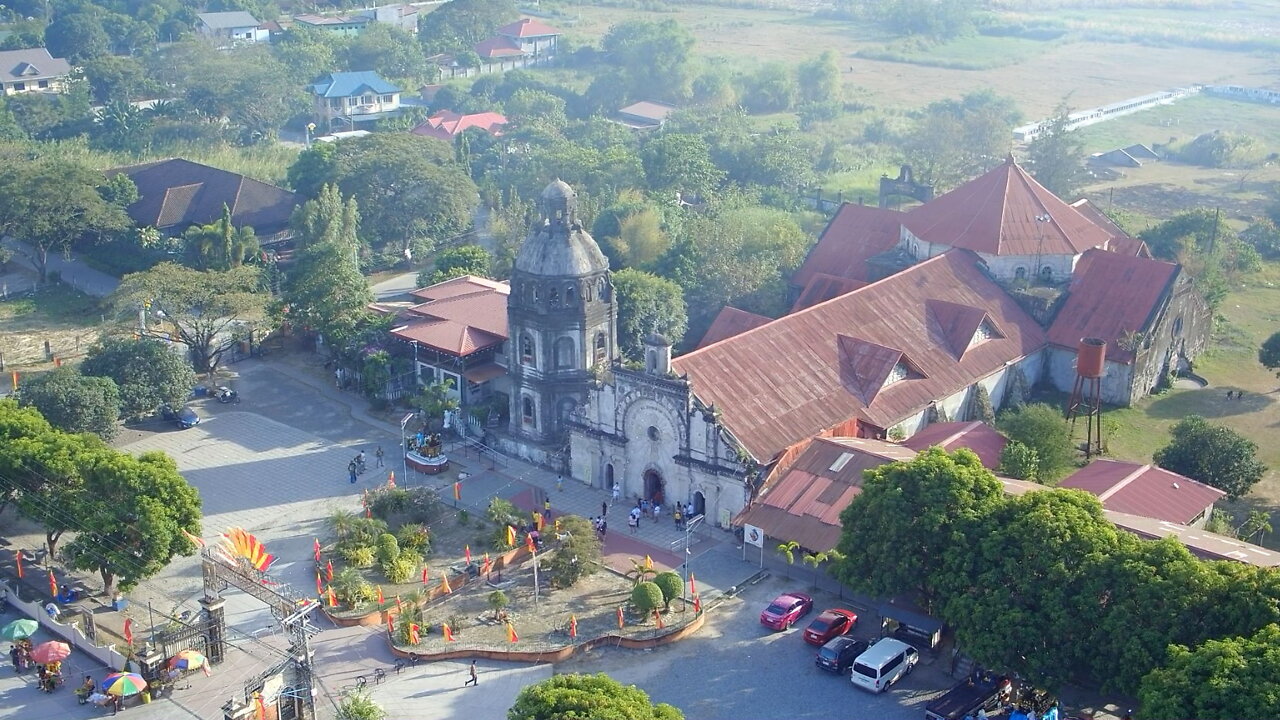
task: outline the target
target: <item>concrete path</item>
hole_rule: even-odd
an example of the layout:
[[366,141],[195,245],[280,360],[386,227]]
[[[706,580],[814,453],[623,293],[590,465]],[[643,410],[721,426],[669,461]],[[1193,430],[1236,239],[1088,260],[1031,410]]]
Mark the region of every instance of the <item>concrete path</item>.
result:
[[[50,252],[48,258],[48,271],[59,273],[63,282],[89,295],[96,297],[105,297],[111,294],[119,284],[119,279],[111,275],[92,268],[74,253]],[[36,266],[32,259],[36,252],[26,243],[7,237],[1,241],[3,246],[13,251],[16,261],[35,272]]]

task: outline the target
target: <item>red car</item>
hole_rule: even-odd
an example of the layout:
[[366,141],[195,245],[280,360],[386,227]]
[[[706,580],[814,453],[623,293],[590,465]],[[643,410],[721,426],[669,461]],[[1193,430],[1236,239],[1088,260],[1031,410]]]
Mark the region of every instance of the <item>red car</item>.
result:
[[765,626],[775,630],[787,630],[800,618],[810,612],[813,606],[813,602],[810,596],[800,593],[784,593],[776,598],[761,614],[760,621]]
[[857,616],[853,611],[837,608],[825,610],[811,622],[804,632],[804,639],[807,643],[819,646],[824,645],[828,640],[852,631],[857,621]]

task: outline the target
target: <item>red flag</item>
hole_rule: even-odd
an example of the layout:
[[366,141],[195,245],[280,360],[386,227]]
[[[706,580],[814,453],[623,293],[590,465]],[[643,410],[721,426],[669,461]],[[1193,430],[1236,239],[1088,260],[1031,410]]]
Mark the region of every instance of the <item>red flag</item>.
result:
[[317,569],[316,574],[316,587],[318,596],[323,595],[323,589],[320,572]]
[[442,631],[444,638],[445,642],[454,642],[455,640],[454,636],[452,631],[447,623],[442,623]]
[[256,714],[257,720],[265,720],[266,716],[266,711],[263,697],[259,694],[255,694]]
[[689,581],[691,593],[696,596],[698,592],[696,586],[696,578],[694,574],[690,572],[689,577]]
[[624,621],[624,613],[623,609],[620,605],[616,610],[617,622],[619,629],[623,629],[625,624]]
[[52,570],[49,570],[49,583],[51,594],[55,599],[58,594],[58,585]]
[[461,483],[456,481],[453,485],[453,492],[455,501],[461,500]]
[[576,639],[577,635],[577,623],[576,616],[571,615],[569,626],[569,634],[572,639]]
[[328,582],[333,582],[333,571],[332,560],[326,562],[326,578]]
[[526,534],[526,547],[530,553],[536,553],[536,547],[531,533]]
[[518,642],[519,638],[517,634],[513,625],[509,621],[506,626],[507,637],[509,642],[514,644]]
[[654,610],[654,615],[658,629],[663,629],[665,626],[663,621],[661,615],[660,611]]
[[371,508],[366,506],[365,511],[365,517],[367,518],[371,518],[372,516],[371,512]]
[[124,625],[124,638],[127,645],[132,646],[133,642],[132,622],[133,622],[131,618],[126,618]]
[[321,561],[321,546],[318,539],[313,538],[314,557],[317,564]]
[[24,572],[22,562],[22,550],[18,548],[15,552],[16,569],[18,578],[21,579],[24,577]]
[[700,614],[702,609],[701,605],[700,596],[695,592],[693,595],[693,607],[695,611],[695,614]]
[[380,605],[384,603],[384,596],[383,591],[380,585],[376,586],[377,594],[377,603]]
[[470,565],[472,561],[472,557],[469,545],[465,545],[464,548],[464,553],[465,559],[467,564]]
[[482,564],[481,571],[486,575],[490,572],[492,567],[492,563],[490,558],[487,552],[484,555],[484,559]]
[[411,644],[416,645],[420,643],[419,629],[420,630],[419,625],[410,623],[409,628],[409,639]]
[[332,587],[333,586],[329,586],[327,590],[328,602],[330,607],[336,607],[337,605],[336,596]]
[[401,598],[398,594],[395,599],[397,608],[398,611],[402,612],[403,608]]
[[428,566],[424,565],[421,572],[421,581],[423,585],[427,584],[428,580]]
[[55,355],[54,360],[55,367],[61,367],[62,365],[62,358]]

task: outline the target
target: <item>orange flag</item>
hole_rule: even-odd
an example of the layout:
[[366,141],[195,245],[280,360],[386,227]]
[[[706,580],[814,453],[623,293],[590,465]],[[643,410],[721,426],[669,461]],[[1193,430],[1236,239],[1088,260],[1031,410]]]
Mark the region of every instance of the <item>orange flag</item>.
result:
[[321,561],[321,546],[317,538],[313,538],[313,545],[314,557],[317,564]]
[[265,720],[266,716],[266,711],[263,697],[259,694],[255,693],[256,715],[257,720]]
[[425,564],[422,569],[421,576],[421,582],[425,585],[428,581],[428,568]]
[[576,616],[571,615],[569,625],[569,634],[572,639],[576,639],[577,635],[577,623]]
[[416,645],[420,643],[419,629],[420,630],[419,625],[410,623],[409,628],[409,639],[411,644]]
[[532,537],[532,533],[526,534],[526,547],[530,553],[536,553],[536,546]]
[[132,646],[133,642],[132,619],[126,619],[124,625],[124,638],[127,645]]
[[535,511],[532,515],[535,527],[539,531],[543,530],[545,524],[545,520],[542,514]]
[[694,574],[690,572],[689,576],[690,592],[696,596],[698,592],[696,586],[696,578]]
[[470,550],[469,545],[464,545],[464,555],[466,563],[470,565],[472,561],[471,551]]
[[398,594],[395,599],[397,608],[398,611],[402,612],[403,608],[401,598]]
[[58,585],[55,578],[53,571],[49,569],[49,583],[50,587],[51,595],[56,598],[58,594]]
[[328,582],[332,582],[333,578],[333,567],[331,561],[327,561],[326,566],[326,578]]
[[24,572],[22,562],[22,549],[15,550],[16,571],[18,578],[21,579],[24,577]]
[[453,485],[453,493],[455,501],[459,501],[461,498],[461,483],[456,481]]
[[447,594],[451,594],[453,591],[448,580],[447,574],[442,575],[442,580],[441,589],[443,593]]
[[377,603],[380,605],[384,603],[384,596],[383,591],[380,585],[376,586],[377,596]]
[[15,370],[12,374],[12,389],[17,392],[19,385],[19,373]]
[[484,555],[484,559],[482,564],[481,571],[486,574],[490,572],[492,567],[492,563],[489,556],[487,552]]
[[695,611],[695,615],[701,613],[702,609],[701,605],[700,596],[695,592],[693,595],[693,607]]
[[327,590],[327,596],[328,602],[330,607],[336,607],[337,605],[336,596],[332,587],[330,586]]
[[645,569],[651,570],[654,568],[652,559],[651,559],[650,555],[646,554],[644,564]]
[[453,633],[448,624],[446,623],[441,626],[445,642],[454,642],[455,640]]
[[515,530],[512,526],[508,525],[507,527],[506,542],[507,545],[513,547],[516,545],[516,535]]
[[513,625],[508,622],[506,626],[506,630],[508,641],[511,643],[516,643],[520,640]]
[[387,484],[387,487],[393,489],[396,487],[394,471],[390,471]]
[[654,613],[655,620],[658,628],[662,630],[665,626],[660,613],[657,609]]
[[620,605],[616,610],[617,622],[619,629],[623,629],[625,624],[624,619],[624,613],[623,609]]
[[320,572],[317,569],[316,574],[316,587],[318,596],[323,595],[323,589]]

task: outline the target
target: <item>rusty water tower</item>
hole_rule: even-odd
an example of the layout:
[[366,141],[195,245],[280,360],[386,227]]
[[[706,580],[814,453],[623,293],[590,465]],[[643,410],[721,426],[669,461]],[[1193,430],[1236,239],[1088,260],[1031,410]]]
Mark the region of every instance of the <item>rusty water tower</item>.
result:
[[1086,442],[1084,447],[1087,459],[1102,453],[1101,426],[1101,380],[1104,374],[1107,344],[1105,340],[1098,338],[1082,338],[1077,345],[1076,376],[1067,409],[1067,419],[1071,421],[1073,436],[1077,417],[1084,413],[1086,420]]

